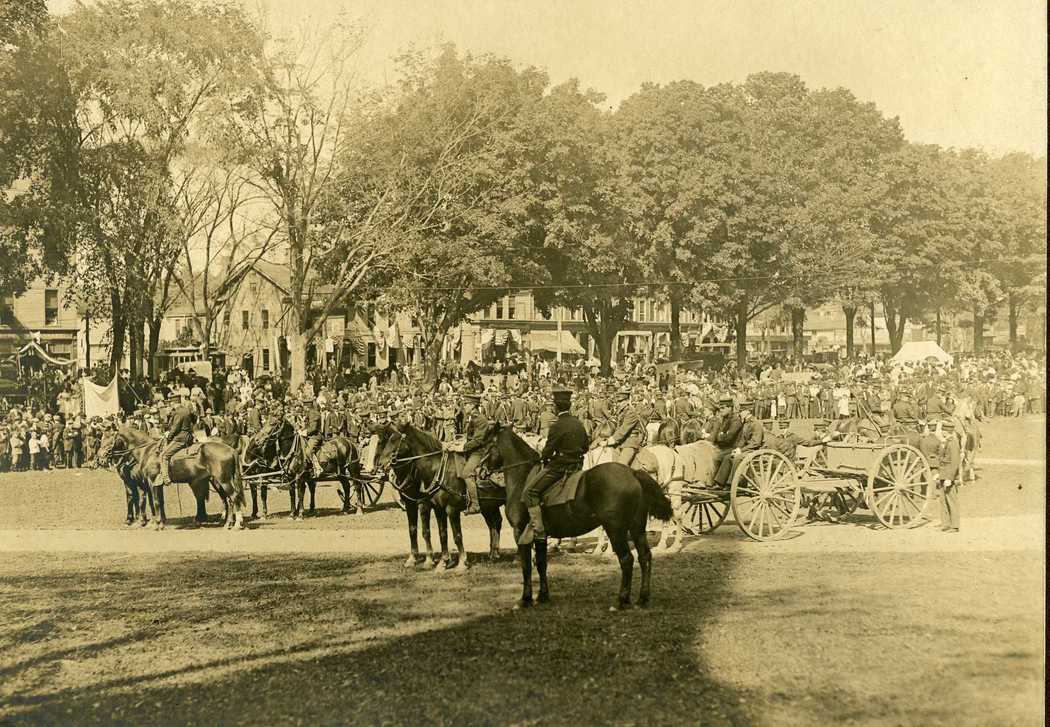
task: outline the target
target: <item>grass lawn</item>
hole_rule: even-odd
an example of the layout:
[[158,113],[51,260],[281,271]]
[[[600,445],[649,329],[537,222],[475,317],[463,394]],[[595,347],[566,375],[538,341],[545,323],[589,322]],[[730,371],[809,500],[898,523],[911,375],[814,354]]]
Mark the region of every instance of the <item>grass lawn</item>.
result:
[[652,608],[609,614],[618,577],[615,565],[574,556],[557,556],[552,565],[553,605],[515,613],[509,607],[518,593],[519,573],[512,563],[478,564],[465,576],[404,571],[399,558],[182,555],[145,560],[125,556],[8,554],[0,566],[0,723],[75,724],[594,724],[768,724],[1041,725],[1044,657],[1043,558],[1036,553],[746,555],[695,551],[656,561]]

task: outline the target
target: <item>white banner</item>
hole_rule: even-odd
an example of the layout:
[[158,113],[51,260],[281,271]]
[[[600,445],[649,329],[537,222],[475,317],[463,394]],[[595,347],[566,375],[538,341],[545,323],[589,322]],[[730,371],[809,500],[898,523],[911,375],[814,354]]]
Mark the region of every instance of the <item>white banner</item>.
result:
[[85,414],[89,419],[96,416],[103,417],[119,413],[119,402],[117,378],[115,374],[112,380],[106,387],[98,386],[86,377],[81,379]]

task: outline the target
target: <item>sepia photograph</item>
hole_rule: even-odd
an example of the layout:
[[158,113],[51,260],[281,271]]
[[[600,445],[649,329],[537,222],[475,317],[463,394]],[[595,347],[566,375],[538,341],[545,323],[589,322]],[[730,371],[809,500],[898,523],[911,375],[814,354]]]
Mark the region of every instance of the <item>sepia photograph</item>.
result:
[[1046,715],[1047,0],[0,0],[0,725],[171,727],[357,726],[1040,727]]

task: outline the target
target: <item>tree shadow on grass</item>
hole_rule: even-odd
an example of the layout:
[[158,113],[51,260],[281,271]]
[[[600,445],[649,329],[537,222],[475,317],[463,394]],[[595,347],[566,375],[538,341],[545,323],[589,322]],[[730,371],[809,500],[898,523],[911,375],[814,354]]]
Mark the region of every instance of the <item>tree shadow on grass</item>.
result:
[[[554,604],[516,612],[508,608],[519,590],[519,571],[510,564],[480,567],[465,576],[407,573],[391,560],[349,564],[348,559],[255,557],[175,560],[154,567],[141,567],[102,590],[76,592],[76,574],[14,578],[13,588],[64,595],[65,618],[84,618],[96,610],[98,599],[138,598],[135,610],[174,630],[185,616],[177,603],[192,598],[194,621],[218,629],[251,621],[264,635],[263,647],[248,652],[231,647],[230,653],[167,667],[160,652],[154,668],[111,672],[86,684],[49,684],[47,689],[9,696],[0,718],[9,723],[60,724],[274,724],[288,721],[321,724],[640,724],[644,723],[747,724],[754,720],[748,696],[719,680],[706,663],[699,641],[724,604],[737,555],[724,552],[659,558],[654,567],[653,607],[610,614],[619,573],[615,564],[556,561],[551,570]],[[113,646],[101,641],[89,655],[106,661]],[[33,666],[67,654],[68,648],[32,657]],[[165,591],[151,588],[159,578],[170,585]],[[20,659],[14,668],[25,668],[31,663]]]

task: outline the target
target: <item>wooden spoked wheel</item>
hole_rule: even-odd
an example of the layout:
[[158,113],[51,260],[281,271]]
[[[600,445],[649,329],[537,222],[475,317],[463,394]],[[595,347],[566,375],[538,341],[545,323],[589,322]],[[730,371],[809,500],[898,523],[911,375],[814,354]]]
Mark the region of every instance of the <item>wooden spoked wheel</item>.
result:
[[354,489],[356,497],[360,499],[360,505],[364,508],[372,507],[379,501],[385,486],[385,479],[380,475],[372,477],[361,477],[356,481]]
[[908,527],[914,524],[922,514],[933,494],[934,485],[930,466],[921,452],[913,447],[902,444],[894,444],[880,451],[877,459],[869,471],[867,487],[865,494],[867,506],[885,526],[892,529]]
[[730,508],[729,504],[726,500],[724,491],[714,492],[708,489],[683,484],[682,494],[685,525],[696,535],[702,535],[717,529],[726,517]]
[[796,468],[786,456],[774,450],[760,450],[746,454],[740,461],[733,477],[730,496],[732,510],[739,527],[751,538],[762,541],[773,540],[783,536],[797,519],[802,500],[801,486]]

